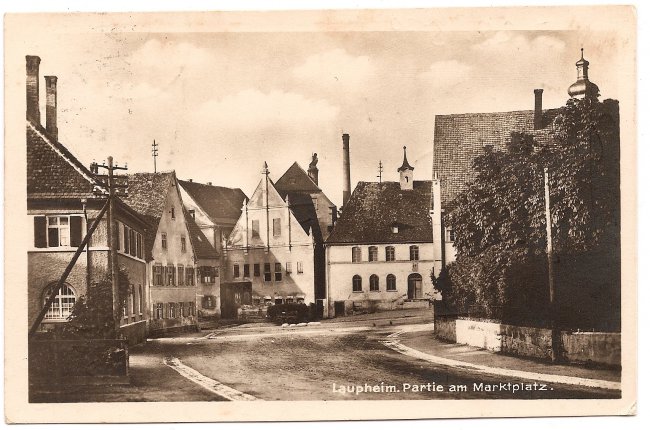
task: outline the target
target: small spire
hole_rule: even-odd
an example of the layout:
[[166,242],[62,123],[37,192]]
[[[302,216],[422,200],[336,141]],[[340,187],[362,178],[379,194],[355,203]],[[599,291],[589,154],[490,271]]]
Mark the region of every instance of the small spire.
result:
[[264,161],[263,166],[262,172],[261,173],[265,175],[268,175],[269,173],[268,165],[266,161]]
[[398,172],[400,172],[408,169],[413,170],[415,169],[408,163],[406,152],[406,146],[403,147],[404,155],[403,162],[402,166],[398,169]]

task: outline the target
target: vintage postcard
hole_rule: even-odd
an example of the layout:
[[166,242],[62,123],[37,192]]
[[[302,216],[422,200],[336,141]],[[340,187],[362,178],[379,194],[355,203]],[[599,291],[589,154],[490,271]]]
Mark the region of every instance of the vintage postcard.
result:
[[16,423],[369,420],[465,417],[628,415],[636,412],[636,16],[633,6],[579,7],[211,12],[10,14],[5,16],[5,420]]

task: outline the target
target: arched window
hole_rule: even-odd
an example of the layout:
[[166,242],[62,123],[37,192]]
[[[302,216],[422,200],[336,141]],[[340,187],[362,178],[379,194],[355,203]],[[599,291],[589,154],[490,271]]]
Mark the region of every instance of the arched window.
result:
[[374,274],[370,276],[370,291],[379,291],[379,277],[376,275]]
[[378,261],[378,248],[375,246],[371,246],[368,248],[369,256],[368,261]]
[[396,291],[396,279],[395,275],[391,274],[388,274],[386,278],[386,290],[389,291]]
[[361,292],[362,290],[362,278],[358,275],[354,275],[352,280],[353,286],[353,292]]
[[410,260],[413,261],[418,261],[419,259],[419,247],[415,245],[413,245],[409,247],[410,253]]
[[[45,320],[56,321],[65,321],[69,316],[76,301],[76,294],[72,287],[66,284],[65,284],[60,288],[59,292],[54,301],[48,310],[44,318]],[[46,302],[53,288],[55,288],[56,284],[48,287],[44,295],[44,303]]]
[[385,260],[388,261],[394,261],[395,259],[395,250],[393,246],[389,246],[385,247]]
[[353,247],[352,250],[352,262],[361,262],[361,248],[359,247]]

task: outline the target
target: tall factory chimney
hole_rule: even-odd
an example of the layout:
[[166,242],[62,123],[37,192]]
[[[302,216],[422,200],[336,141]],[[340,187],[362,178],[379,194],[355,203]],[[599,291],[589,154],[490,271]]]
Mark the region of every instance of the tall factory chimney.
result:
[[349,139],[350,135],[346,133],[342,135],[343,147],[343,176],[344,180],[343,189],[343,198],[342,207],[346,204],[349,199],[351,195],[350,163]]

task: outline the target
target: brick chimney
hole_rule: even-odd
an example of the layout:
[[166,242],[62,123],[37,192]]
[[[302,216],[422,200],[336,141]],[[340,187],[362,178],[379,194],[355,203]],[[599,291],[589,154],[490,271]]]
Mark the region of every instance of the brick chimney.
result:
[[54,140],[58,140],[57,113],[57,76],[45,76],[46,88],[46,130],[50,136],[54,138]]
[[342,134],[343,148],[343,176],[344,180],[343,189],[343,200],[342,207],[346,204],[350,197],[351,193],[350,164],[349,138],[350,138],[349,134]]
[[26,118],[40,125],[39,91],[39,73],[40,57],[27,55],[26,58]]
[[543,89],[534,89],[535,98],[534,117],[534,130],[538,130],[543,128],[543,116],[542,101],[542,97]]

